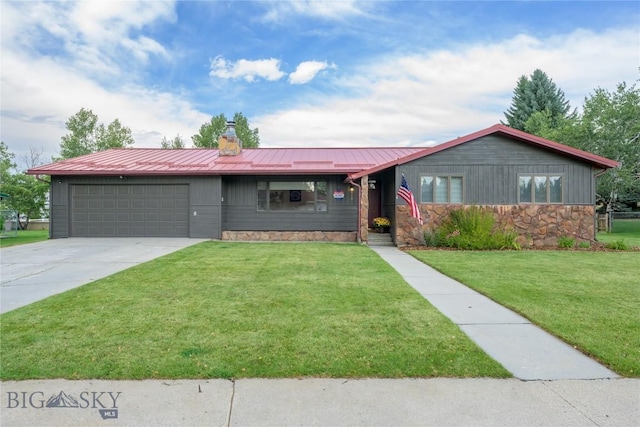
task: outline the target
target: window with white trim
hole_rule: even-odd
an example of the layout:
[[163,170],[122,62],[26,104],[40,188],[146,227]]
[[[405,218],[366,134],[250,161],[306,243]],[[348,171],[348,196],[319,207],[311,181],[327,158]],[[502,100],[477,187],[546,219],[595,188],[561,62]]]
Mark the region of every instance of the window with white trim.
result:
[[518,183],[519,189],[518,202],[522,204],[561,204],[563,201],[563,179],[562,175],[552,174],[536,174],[524,175],[518,175]]
[[432,176],[421,176],[421,195],[420,199],[421,203],[444,203],[459,204],[463,203],[463,176],[434,175]]
[[257,211],[289,211],[312,212],[323,212],[327,211],[327,185],[326,181],[258,181],[257,186]]

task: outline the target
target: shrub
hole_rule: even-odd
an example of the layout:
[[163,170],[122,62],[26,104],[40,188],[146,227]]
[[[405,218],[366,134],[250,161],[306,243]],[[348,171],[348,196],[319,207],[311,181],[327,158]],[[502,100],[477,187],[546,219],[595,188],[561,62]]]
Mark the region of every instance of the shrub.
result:
[[625,239],[619,239],[617,240],[612,242],[606,243],[605,247],[609,249],[624,251],[627,251],[631,249],[630,245],[627,244],[624,240]]
[[425,232],[424,233],[424,237],[425,245],[429,247],[436,247],[441,246],[439,236],[438,238],[438,233],[431,231],[427,231]]
[[569,249],[574,247],[576,243],[575,238],[573,238],[569,236],[561,236],[560,238],[559,236],[557,243],[560,248],[565,248]]
[[590,243],[586,241],[583,241],[578,244],[578,247],[582,249],[587,249],[591,247]]
[[484,211],[474,205],[465,209],[463,208],[451,211],[449,215],[445,220],[440,228],[435,233],[437,238],[430,240],[435,242],[440,246],[471,250],[512,249],[520,249],[517,241],[517,237],[516,233],[512,231],[504,232],[493,232],[495,219],[491,212]]

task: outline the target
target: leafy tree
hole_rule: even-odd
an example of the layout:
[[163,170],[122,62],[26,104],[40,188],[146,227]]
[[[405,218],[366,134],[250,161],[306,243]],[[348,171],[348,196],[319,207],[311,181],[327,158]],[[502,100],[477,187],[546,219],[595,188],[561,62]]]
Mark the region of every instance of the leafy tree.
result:
[[235,126],[236,134],[241,141],[244,148],[259,148],[259,132],[258,128],[251,129],[248,122],[248,119],[241,113],[235,112],[233,119],[235,122]]
[[99,125],[96,132],[96,151],[101,151],[113,148],[123,148],[135,144],[130,128],[123,126],[117,118],[105,128],[103,124]]
[[636,193],[640,184],[640,89],[635,84],[628,88],[625,82],[618,84],[615,92],[610,92],[601,88],[596,89],[584,102],[582,115],[580,124],[583,136],[580,148],[620,162],[620,166],[601,177],[598,184],[598,192],[607,202],[612,203],[619,197],[624,198],[630,193]]
[[570,117],[569,112],[570,108],[569,103],[565,98],[563,91],[556,87],[555,83],[540,69],[536,69],[529,79],[524,75],[519,78],[516,86],[512,100],[512,104],[504,114],[510,127],[521,130],[525,130],[525,123],[531,116],[537,112],[548,111],[552,127],[556,127],[561,119]]
[[226,117],[221,113],[220,115],[212,117],[210,121],[201,125],[199,132],[191,137],[195,147],[202,148],[216,148],[218,145],[218,137],[223,134],[226,128]]
[[9,152],[8,146],[2,141],[0,141],[0,185],[3,185],[11,174],[11,171],[17,166],[14,162],[15,155]]
[[18,211],[18,218],[23,217],[27,217],[25,222],[20,221],[19,225],[21,229],[26,229],[31,218],[40,218],[41,213],[44,211],[46,204],[46,196],[49,190],[49,184],[38,180],[33,176],[21,172],[14,175],[10,176],[8,180],[2,184],[2,192],[7,194],[11,197],[6,201],[7,208]]
[[22,216],[26,216],[26,223],[19,226],[24,229],[28,225],[29,219],[39,217],[41,212],[44,210],[46,202],[46,195],[49,189],[49,185],[45,182],[39,181],[34,176],[27,175],[23,172],[15,173],[16,164],[13,161],[15,155],[9,152],[7,146],[4,142],[0,142],[0,192],[4,193],[11,196],[2,202],[2,207],[6,209],[17,210],[19,219]]
[[617,85],[616,91],[612,92],[599,88],[585,98],[581,114],[568,118],[557,120],[555,128],[548,111],[534,113],[524,125],[527,132],[621,162],[619,167],[609,171],[597,180],[598,201],[613,205],[616,199],[631,208],[639,201],[640,189],[640,89],[635,84],[629,87],[624,82]]
[[166,149],[181,149],[185,148],[185,143],[181,136],[179,134],[171,140],[166,140],[168,139],[164,136],[161,142],[161,148]]
[[[195,147],[202,148],[218,148],[218,137],[225,132],[227,119],[222,113],[217,116],[213,116],[209,122],[203,124],[200,128],[199,133],[192,136],[192,140]],[[251,129],[247,119],[242,113],[235,113],[233,119],[236,124],[235,128],[236,134],[241,141],[244,148],[259,148],[259,133],[258,128]]]
[[73,116],[69,118],[65,125],[69,133],[61,138],[60,149],[60,156],[57,160],[67,159],[112,148],[124,148],[134,144],[130,128],[123,126],[117,118],[106,127],[102,124],[98,124],[98,116],[91,111],[81,107],[81,110]]

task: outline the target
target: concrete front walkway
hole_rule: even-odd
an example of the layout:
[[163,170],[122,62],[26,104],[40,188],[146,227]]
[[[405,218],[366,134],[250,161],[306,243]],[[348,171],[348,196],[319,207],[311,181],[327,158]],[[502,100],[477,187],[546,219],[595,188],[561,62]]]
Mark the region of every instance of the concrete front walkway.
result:
[[454,322],[483,350],[519,379],[528,380],[591,379],[616,378],[616,374],[533,324],[526,319],[439,272],[397,248],[373,246],[371,248],[402,275],[404,279],[435,307]]

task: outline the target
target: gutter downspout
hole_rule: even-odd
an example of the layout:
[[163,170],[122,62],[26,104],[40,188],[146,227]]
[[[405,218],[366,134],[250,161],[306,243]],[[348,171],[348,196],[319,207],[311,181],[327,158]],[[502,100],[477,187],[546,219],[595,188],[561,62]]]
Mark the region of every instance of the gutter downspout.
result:
[[362,190],[361,185],[357,183],[350,177],[347,178],[349,184],[358,188],[358,198],[357,221],[357,241],[358,243],[362,243],[361,234],[361,194],[360,194]]

